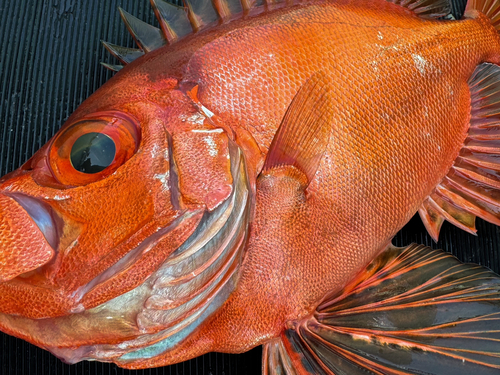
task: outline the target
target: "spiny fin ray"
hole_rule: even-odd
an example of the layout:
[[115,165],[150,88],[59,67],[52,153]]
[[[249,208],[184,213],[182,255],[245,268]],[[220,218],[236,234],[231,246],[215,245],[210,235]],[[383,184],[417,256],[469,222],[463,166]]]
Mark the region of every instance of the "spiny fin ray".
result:
[[127,28],[140,48],[146,53],[150,52],[166,44],[165,38],[161,30],[133,16],[119,7],[120,14]]
[[481,12],[485,14],[490,20],[492,24],[496,29],[496,30],[500,31],[500,2],[497,0],[470,0],[467,4],[467,10],[476,10]]
[[113,44],[108,42],[102,41],[102,43],[107,50],[124,64],[128,64],[140,57],[144,55],[144,52],[140,50],[121,46]]
[[[400,5],[416,13],[420,17],[428,19],[439,19],[444,18],[459,19],[463,14],[463,9],[461,13],[452,14],[452,7],[451,2],[456,1],[465,1],[463,0],[386,0],[395,4]],[[465,3],[462,7],[465,8]]]
[[118,65],[110,64],[102,62],[100,64],[106,68],[112,71],[117,72],[123,68],[123,65]]
[[151,3],[156,16],[160,24],[161,29],[165,37],[169,43],[172,43],[192,32],[192,28],[185,9],[174,5],[162,0],[151,0]]
[[[271,5],[280,1],[250,0],[183,0],[185,7],[179,7],[163,0],[150,0],[152,7],[160,25],[160,29],[146,23],[119,8],[120,14],[126,26],[143,53],[148,53],[164,45],[174,43],[188,34],[195,33],[217,21],[222,22],[232,19],[237,15],[246,15],[251,9],[265,4]],[[107,50],[126,65],[137,58],[139,54],[136,50],[105,43]],[[103,63],[108,68],[114,70],[120,66]]]
[[433,238],[437,240],[442,221],[446,220],[459,227],[471,233],[475,233],[474,221],[475,217],[479,217],[496,225],[500,225],[500,115],[500,102],[495,98],[500,98],[500,67],[494,64],[484,63],[477,67],[469,80],[469,85],[471,96],[471,117],[468,137],[465,141],[463,147],[453,165],[444,179],[425,202],[419,210],[420,215],[426,227]]
[[211,1],[203,0],[184,0],[185,3],[188,9],[188,17],[194,31],[196,32],[208,25],[218,20],[219,16],[213,6]]

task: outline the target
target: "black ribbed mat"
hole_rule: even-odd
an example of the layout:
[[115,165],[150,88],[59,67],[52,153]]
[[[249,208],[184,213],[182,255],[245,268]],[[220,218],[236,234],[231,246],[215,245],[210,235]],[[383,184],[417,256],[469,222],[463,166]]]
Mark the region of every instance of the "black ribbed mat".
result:
[[[146,22],[157,24],[148,0],[0,0],[0,100],[0,176],[15,169],[24,162],[54,134],[78,105],[113,75],[100,65],[100,61],[114,63],[100,43],[101,39],[125,46],[134,46],[121,21],[117,11],[118,5]],[[24,375],[141,374],[184,374],[239,375],[260,373],[260,347],[244,355],[209,354],[191,361],[168,367],[139,371],[122,370],[114,365],[91,362],[85,362],[70,366],[64,364],[48,353],[23,341],[0,333],[0,375],[20,374]],[[434,244],[418,218],[414,218],[395,239],[395,245],[405,245],[415,242],[450,251],[464,261],[478,263],[489,267],[498,273],[500,269],[500,229],[479,220],[477,225],[479,236],[474,237],[445,223],[439,244]]]

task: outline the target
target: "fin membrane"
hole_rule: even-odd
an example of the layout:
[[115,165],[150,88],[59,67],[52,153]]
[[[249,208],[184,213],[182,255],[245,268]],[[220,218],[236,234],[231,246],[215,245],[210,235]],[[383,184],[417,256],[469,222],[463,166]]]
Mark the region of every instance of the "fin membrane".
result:
[[[292,323],[282,335],[280,344],[270,343],[265,348],[265,374],[334,374],[338,375],[377,374],[432,374],[475,375],[498,374],[500,370],[500,276],[478,265],[464,264],[448,253],[414,244],[404,248],[389,247],[341,291],[326,298],[311,318]],[[288,363],[293,363],[293,371],[269,372],[269,367],[285,368]]]
[[[189,34],[197,32],[218,21],[224,22],[238,15],[244,15],[253,8],[266,4],[271,5],[275,3],[285,3],[284,0],[271,1],[255,0],[183,0],[185,7],[179,7],[163,0],[150,0],[152,7],[160,25],[160,29],[146,23],[119,8],[120,14],[127,28],[140,48],[140,50],[121,47],[107,42],[103,42],[106,49],[124,64],[128,64],[144,54],[152,51],[164,45],[173,43]],[[102,63],[107,68],[116,72],[124,66]]]
[[325,150],[328,144],[333,123],[333,105],[329,82],[324,72],[317,72],[304,83],[292,101],[272,142],[263,168],[264,172],[273,168],[287,165],[296,167],[305,174],[309,182],[313,179]]
[[429,233],[437,241],[442,222],[446,220],[460,228],[472,233],[476,233],[475,224],[475,217],[479,217],[496,225],[500,225],[500,67],[493,64],[485,63],[478,66],[469,81],[472,111],[468,136],[454,164],[446,176],[420,208],[419,213]]
[[467,4],[467,0],[386,0],[395,4],[400,5],[411,10],[419,16],[428,19],[453,19],[458,20],[462,18]]
[[470,0],[467,4],[467,10],[472,10],[472,9],[480,11],[488,17],[495,28],[500,32],[500,2],[497,0]]

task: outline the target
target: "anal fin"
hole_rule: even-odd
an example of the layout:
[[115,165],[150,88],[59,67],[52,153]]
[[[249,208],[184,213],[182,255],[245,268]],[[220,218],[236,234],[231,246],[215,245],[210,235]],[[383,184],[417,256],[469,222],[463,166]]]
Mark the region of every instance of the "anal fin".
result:
[[420,215],[429,233],[437,241],[441,224],[445,220],[471,233],[475,233],[475,217],[479,217],[496,225],[500,225],[500,67],[494,64],[484,63],[477,67],[469,81],[469,85],[471,96],[471,118],[468,136],[455,162],[443,180],[435,189],[419,210]]
[[[272,342],[266,345],[263,368],[268,370],[264,374],[334,374],[338,375],[377,374],[434,374],[475,375],[498,374],[500,370],[500,277],[482,266],[460,263],[455,257],[442,251],[415,244],[404,248],[397,248],[390,246],[342,290],[327,297],[318,307],[314,315],[301,321],[290,323],[290,327],[282,334],[280,343]],[[270,371],[272,359],[283,371],[277,372]],[[292,370],[285,369],[287,363],[294,365]]]

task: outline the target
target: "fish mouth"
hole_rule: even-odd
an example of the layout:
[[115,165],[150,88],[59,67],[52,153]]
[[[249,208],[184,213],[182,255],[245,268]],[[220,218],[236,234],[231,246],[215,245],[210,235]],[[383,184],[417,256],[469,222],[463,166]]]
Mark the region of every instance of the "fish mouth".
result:
[[6,195],[14,200],[22,207],[37,226],[47,241],[54,251],[58,250],[60,239],[60,235],[59,235],[61,228],[60,221],[51,206],[48,204],[30,196],[20,193],[9,193],[4,195]]
[[39,268],[50,262],[54,259],[60,240],[61,221],[49,204],[24,194],[16,192],[1,192],[0,197],[0,281],[5,282]]

